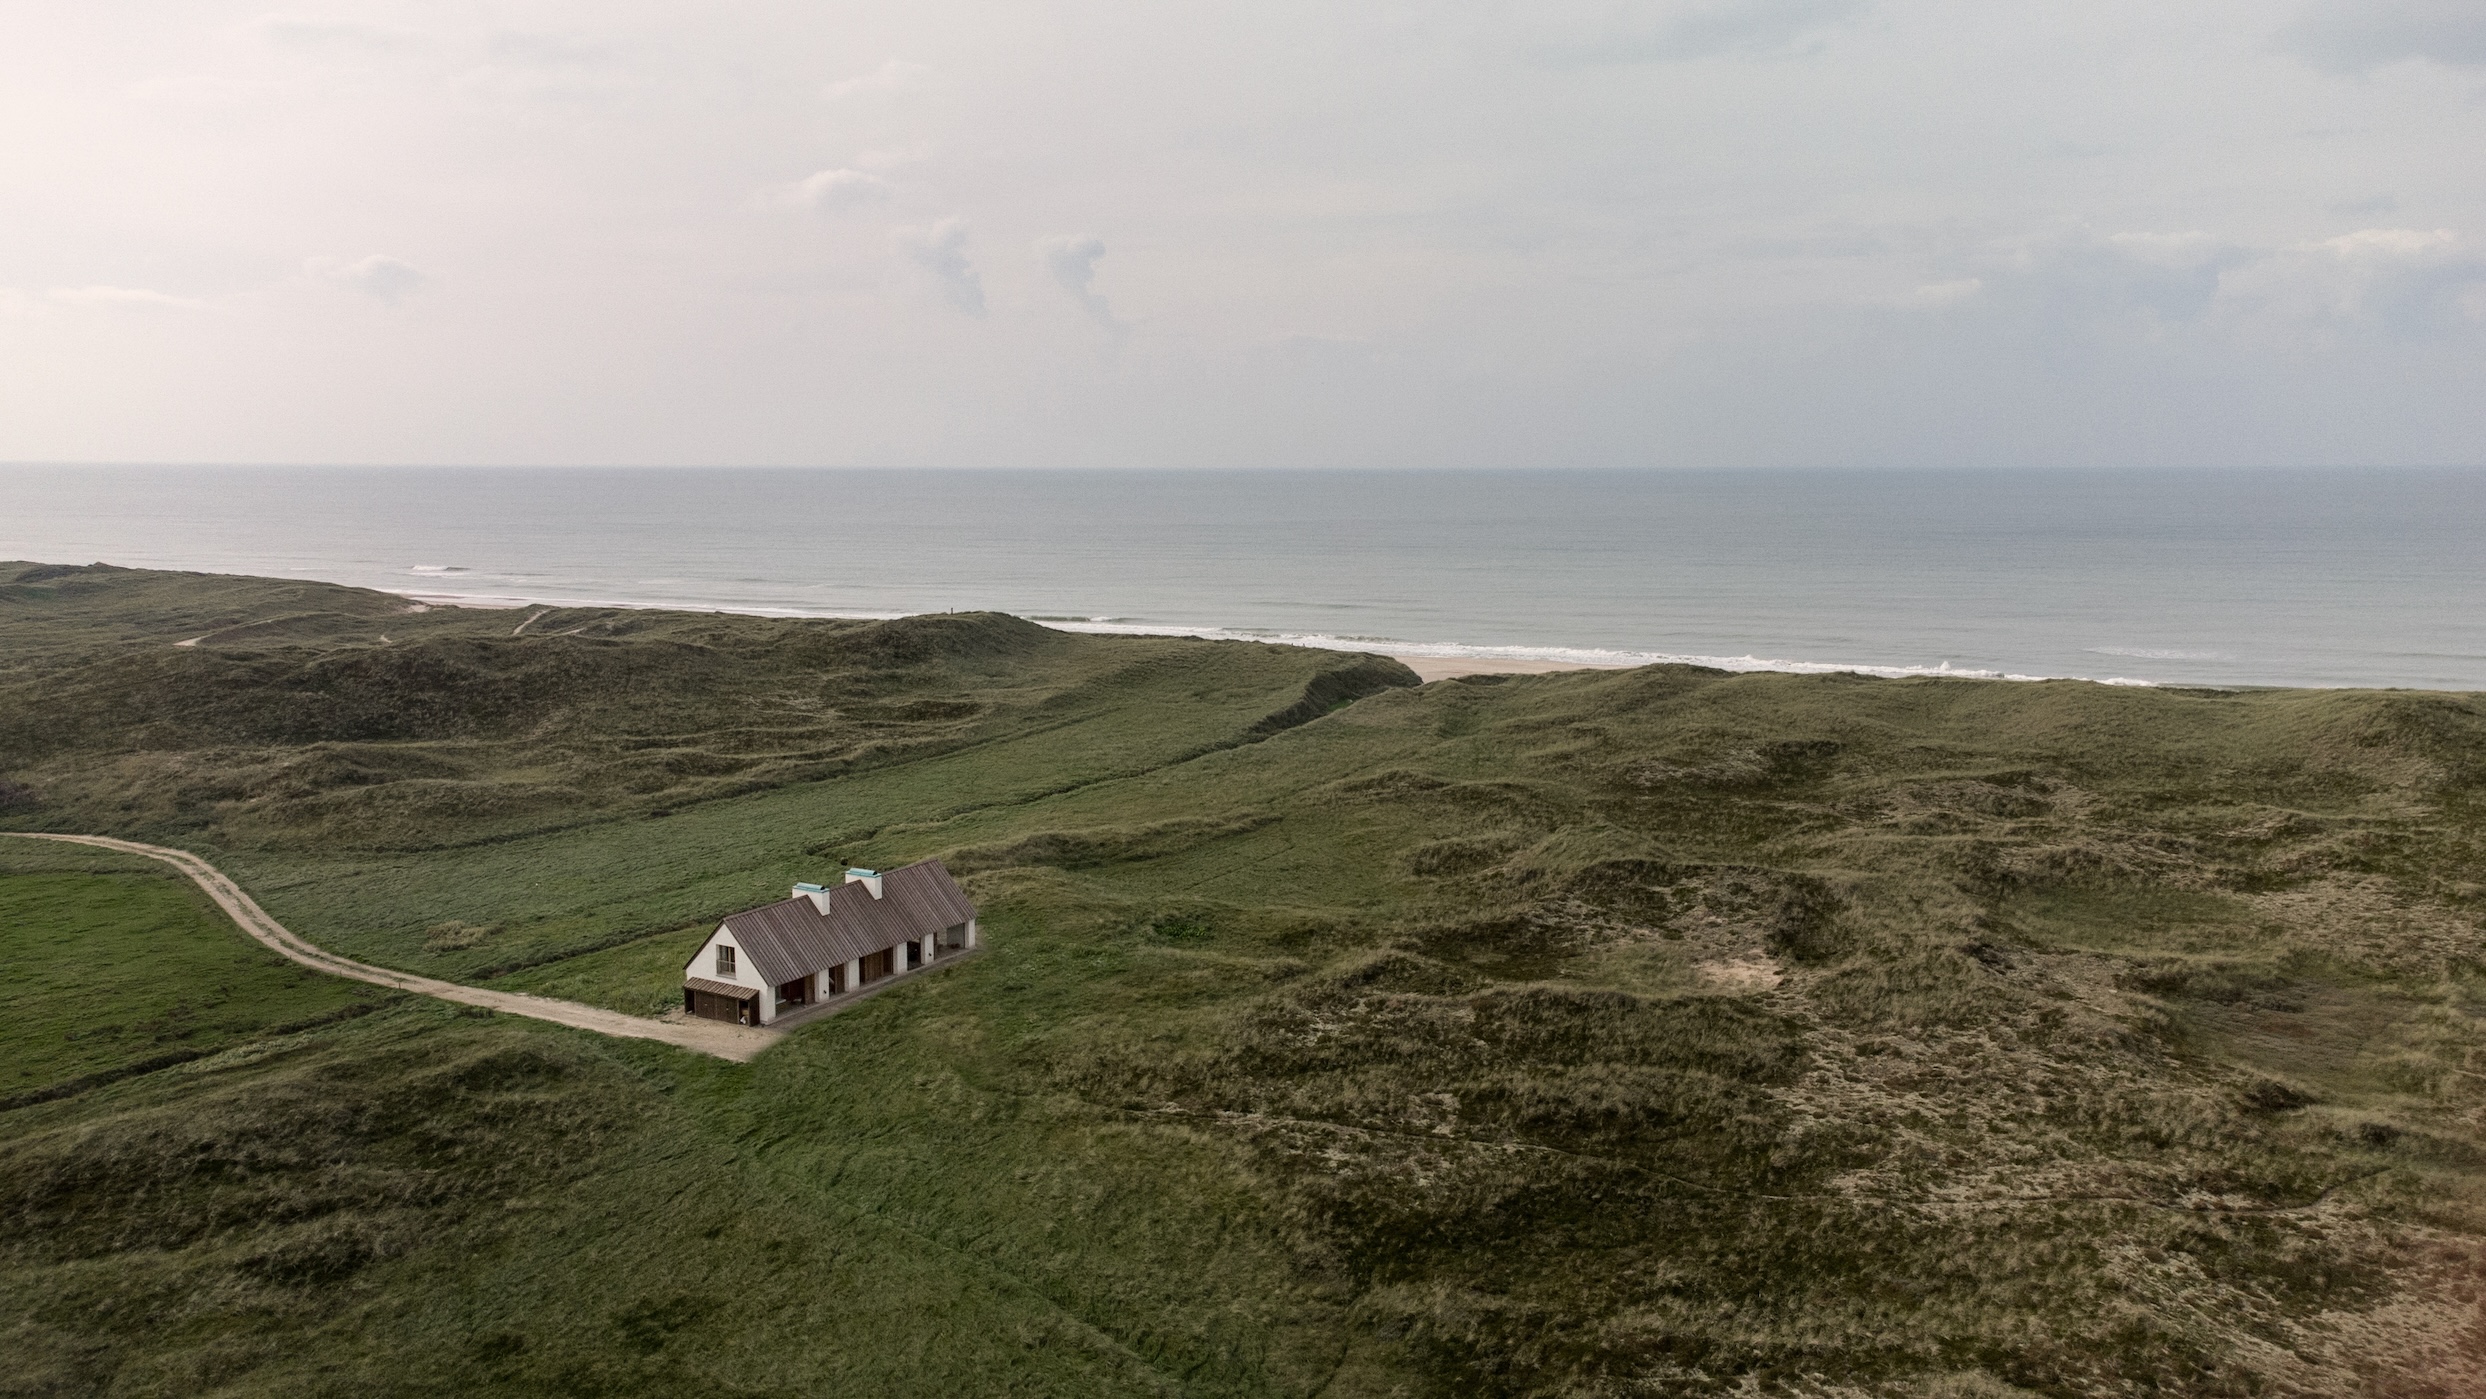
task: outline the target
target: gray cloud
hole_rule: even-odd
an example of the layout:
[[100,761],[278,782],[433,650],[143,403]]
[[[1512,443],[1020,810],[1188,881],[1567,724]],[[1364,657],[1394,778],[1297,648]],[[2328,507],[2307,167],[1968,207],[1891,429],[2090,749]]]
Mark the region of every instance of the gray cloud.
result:
[[2486,66],[2486,5],[2476,0],[2320,0],[2282,36],[2285,46],[2327,71],[2356,72],[2408,59],[2429,59],[2452,66]]
[[1546,59],[1568,63],[1679,61],[1734,55],[1763,55],[1787,52],[1863,15],[1872,0],[1598,0],[1548,0],[1524,7],[1518,25],[1527,45]]
[[2353,330],[2389,336],[2439,336],[2486,330],[2486,260],[2453,231],[2370,228],[2289,245],[2253,247],[2199,233],[2061,237],[1971,260],[1978,276],[1924,286],[1897,304],[1975,316],[2040,339],[2142,343],[2171,327],[2195,327],[2208,337],[2250,336],[2261,342],[2311,346],[2335,331]]
[[982,279],[964,252],[969,229],[963,219],[951,216],[924,227],[900,228],[892,234],[894,242],[909,258],[936,278],[953,307],[971,316],[982,317],[987,313]]
[[1109,304],[1093,287],[1097,264],[1106,253],[1102,239],[1086,236],[1046,238],[1037,244],[1036,250],[1040,261],[1051,278],[1099,325],[1118,332],[1124,328],[1113,314]]
[[932,72],[927,65],[891,58],[869,72],[827,83],[821,90],[821,95],[828,100],[837,101],[857,97],[906,91],[920,85]]
[[767,196],[774,202],[821,210],[847,209],[886,201],[894,191],[888,181],[874,174],[850,168],[834,168],[820,171],[790,184],[775,187]]
[[2471,334],[2486,326],[2486,258],[2453,231],[2373,228],[2279,249],[2223,275],[2221,291],[2231,303],[2297,324],[2321,327],[2370,327],[2394,336],[2430,338]]
[[[2486,193],[2474,21],[2482,1],[2098,0],[2074,9],[1924,0],[1452,0],[1429,6],[1221,0],[1093,14],[1064,0],[856,0],[854,6],[618,6],[575,0],[464,8],[379,0],[264,0],[299,12],[132,3],[17,7],[0,74],[14,116],[0,291],[0,458],[1100,464],[1700,464],[2197,460],[2486,461]],[[299,405],[302,411],[236,416],[235,402]],[[560,392],[513,392],[558,365]]]
[[432,279],[419,269],[397,258],[380,253],[353,260],[325,257],[310,259],[305,268],[313,276],[339,286],[363,293],[391,305],[430,285]]
[[2253,252],[2204,233],[2129,233],[2117,235],[2059,238],[2028,245],[1997,258],[1979,277],[1987,304],[2005,306],[2033,328],[2060,330],[2080,327],[2092,329],[2138,319],[2164,323],[2194,321],[2208,314],[2219,298],[2223,273],[2254,260]]

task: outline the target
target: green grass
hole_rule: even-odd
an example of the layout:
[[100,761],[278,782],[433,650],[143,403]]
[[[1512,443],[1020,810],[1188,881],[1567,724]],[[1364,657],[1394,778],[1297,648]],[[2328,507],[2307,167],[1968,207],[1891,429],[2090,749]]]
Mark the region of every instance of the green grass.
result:
[[707,924],[642,938],[616,946],[555,961],[495,978],[490,985],[499,989],[579,1001],[635,1014],[650,1014],[681,1005],[685,966],[714,928]]
[[1349,1340],[1338,1305],[1298,1279],[1243,1159],[1229,1144],[1149,1130],[1025,1086],[978,1049],[1002,981],[972,982],[977,963],[891,990],[748,1067],[420,1003],[288,1040],[278,1053],[203,1062],[18,1114],[0,1151],[0,1184],[13,1210],[0,1282],[16,1392],[658,1394],[693,1382],[729,1393],[1147,1395],[1305,1393],[1341,1361]]
[[[821,629],[658,615],[620,619],[608,643],[656,692],[594,721],[714,729],[681,675],[808,691],[873,723],[964,725],[941,740],[650,811],[585,803],[474,831],[422,801],[386,841],[368,811],[322,826],[317,802],[374,804],[450,739],[358,739],[365,778],[287,797],[255,776],[338,739],[239,741],[301,708],[304,682],[235,684],[213,732],[96,723],[7,772],[29,795],[5,819],[174,838],[215,858],[298,932],[367,959],[639,1011],[671,998],[681,959],[711,919],[845,864],[952,858],[983,908],[988,954],[814,1024],[747,1066],[413,1002],[0,1116],[0,1336],[25,1360],[0,1393],[932,1393],[1290,1395],[2458,1395],[2477,1392],[2478,1241],[2486,1236],[2485,709],[2475,697],[2376,692],[2148,693],[2091,686],[1637,671],[1394,687],[1352,660],[1268,648],[1023,634],[983,622]],[[41,640],[13,683],[58,698],[195,621],[156,577],[74,574],[12,624]],[[549,761],[582,793],[640,769],[557,689],[502,700],[460,781],[518,782]],[[527,674],[557,652],[450,618],[468,674]],[[345,623],[278,619],[260,634],[309,676],[357,635]],[[163,801],[115,796],[129,762],[189,782]],[[457,690],[413,677],[397,706],[418,720]],[[301,598],[234,583],[212,594],[228,611]]]
[[1383,659],[1165,637],[1100,643],[991,613],[888,621],[771,620],[616,609],[430,610],[391,595],[333,585],[0,563],[0,690],[0,815],[29,810],[46,829],[136,828],[222,846],[415,851],[603,822],[660,819],[694,805],[948,753],[967,753],[987,789],[1029,795],[1146,768],[1183,754],[1272,733],[1414,675]]
[[199,1056],[295,1024],[310,1022],[384,999],[389,993],[309,972],[251,941],[186,880],[149,861],[31,841],[0,839],[0,1022],[10,1027],[0,1101],[19,1101],[87,1079],[185,1055]]

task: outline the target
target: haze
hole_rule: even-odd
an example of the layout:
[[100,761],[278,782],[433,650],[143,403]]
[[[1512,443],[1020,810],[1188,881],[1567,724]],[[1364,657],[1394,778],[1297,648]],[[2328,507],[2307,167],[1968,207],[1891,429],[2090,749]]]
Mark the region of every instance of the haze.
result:
[[2486,463],[2486,9],[2474,0],[1998,6],[1929,0],[1133,5],[890,3],[14,6],[0,29],[0,459],[1017,466]]

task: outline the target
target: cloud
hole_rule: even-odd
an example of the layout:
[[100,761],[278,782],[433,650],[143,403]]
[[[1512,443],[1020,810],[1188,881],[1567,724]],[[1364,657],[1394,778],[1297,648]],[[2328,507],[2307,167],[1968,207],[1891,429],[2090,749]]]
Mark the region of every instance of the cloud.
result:
[[2221,294],[2241,307],[2286,320],[2326,325],[2373,324],[2403,336],[2428,336],[2486,321],[2486,261],[2453,231],[2372,228],[2281,249],[2222,276]]
[[[2104,236],[2085,234],[2036,240],[2001,250],[1976,269],[1976,292],[1950,297],[1952,303],[1974,298],[2030,324],[2068,330],[2139,321],[2163,325],[2197,320],[2209,313],[2219,298],[2222,273],[2251,259],[2254,253],[2203,232],[2128,232]],[[1920,295],[1919,304],[1941,305],[1943,298]]]
[[762,196],[768,202],[790,206],[826,210],[854,207],[886,200],[893,191],[889,182],[876,175],[852,168],[836,168],[817,172],[798,181],[772,188]]
[[1691,60],[1731,55],[1764,56],[1798,49],[1830,29],[1852,21],[1869,9],[1871,0],[1619,0],[1559,0],[1526,8],[1518,36],[1525,47],[1555,62],[1585,64]]
[[196,299],[177,296],[152,290],[104,285],[91,285],[77,288],[55,288],[48,293],[49,299],[63,304],[144,309],[169,309],[192,310],[203,309],[206,303]]
[[1916,286],[1904,300],[1905,304],[1927,307],[1949,306],[1965,301],[1979,294],[1985,288],[1982,278],[1970,277]]
[[2320,0],[2281,36],[2282,46],[2330,72],[2360,72],[2404,60],[2425,59],[2452,66],[2486,66],[2486,4],[2476,0]]
[[928,66],[892,58],[870,73],[829,83],[821,91],[822,97],[834,101],[863,95],[903,91],[917,86],[932,71]]
[[969,230],[963,220],[952,216],[925,227],[900,228],[893,233],[893,241],[907,256],[939,280],[951,304],[968,315],[982,317],[986,310],[981,278],[963,251]]
[[1104,242],[1093,236],[1047,238],[1035,245],[1038,258],[1054,281],[1099,325],[1118,332],[1126,328],[1114,317],[1108,301],[1093,289],[1096,267],[1106,251]]
[[1926,312],[1970,314],[2061,340],[2147,338],[2187,324],[2218,334],[2240,331],[2292,340],[2360,326],[2402,338],[2431,336],[2486,323],[2486,261],[2451,230],[2370,229],[2279,247],[2249,247],[2199,232],[2084,235],[2041,240],[1987,254],[1973,269],[1978,275],[1925,284],[1893,304]]
[[357,260],[322,257],[312,258],[306,265],[306,271],[314,277],[364,293],[391,305],[430,284],[432,279],[419,269],[397,258],[381,254],[374,254]]
[[351,20],[270,13],[252,21],[249,27],[273,44],[296,49],[352,52],[368,55],[387,55],[415,48],[424,41],[417,32],[392,26]]

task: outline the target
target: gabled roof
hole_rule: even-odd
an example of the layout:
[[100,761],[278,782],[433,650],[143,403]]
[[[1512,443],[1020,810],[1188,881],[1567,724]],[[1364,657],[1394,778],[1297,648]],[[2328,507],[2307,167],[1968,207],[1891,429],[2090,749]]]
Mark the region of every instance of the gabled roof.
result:
[[882,874],[883,895],[876,900],[860,882],[831,889],[828,914],[821,914],[809,896],[798,896],[728,916],[722,923],[749,960],[752,970],[771,984],[779,984],[965,923],[976,915],[974,906],[939,860],[932,859]]
[[[884,907],[896,906],[911,926],[920,929],[916,936],[924,936],[964,923],[977,916],[975,907],[939,859],[928,859],[883,875],[883,898],[872,902]],[[832,898],[833,912],[839,900]]]

